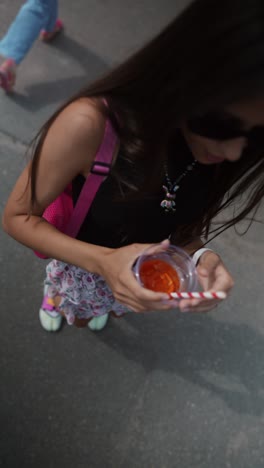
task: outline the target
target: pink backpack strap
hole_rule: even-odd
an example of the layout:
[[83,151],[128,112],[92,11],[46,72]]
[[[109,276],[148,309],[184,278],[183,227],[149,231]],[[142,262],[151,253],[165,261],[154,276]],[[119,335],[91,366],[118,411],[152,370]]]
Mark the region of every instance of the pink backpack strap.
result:
[[104,138],[95,157],[90,173],[86,179],[74,209],[65,233],[72,237],[76,237],[83,222],[91,206],[95,196],[101,184],[106,178],[110,171],[113,155],[116,145],[118,139],[115,131],[109,119],[107,119],[105,129]]

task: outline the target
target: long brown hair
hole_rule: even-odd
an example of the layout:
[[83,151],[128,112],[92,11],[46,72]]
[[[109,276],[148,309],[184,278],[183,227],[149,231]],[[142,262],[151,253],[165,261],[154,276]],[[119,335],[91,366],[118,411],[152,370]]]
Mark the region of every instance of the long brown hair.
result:
[[[108,107],[101,103],[101,111],[109,117],[119,136],[123,155],[134,166],[141,164],[148,169],[142,186],[135,187],[139,190],[154,190],[161,182],[162,170],[169,140],[182,120],[196,114],[212,109],[217,109],[239,100],[264,95],[264,0],[195,0],[188,8],[154,39],[132,57],[80,92],[58,110],[43,127],[37,137],[31,169],[31,203],[36,200],[36,174],[42,145],[49,128],[62,110],[70,103],[82,97],[99,98],[105,97]],[[263,170],[264,166],[264,144],[262,148],[248,148],[239,161],[232,164],[226,161],[216,168],[214,184],[200,220],[192,225],[182,226],[180,238],[190,239],[201,234],[208,238],[209,233],[218,233],[237,223],[258,207],[264,194]],[[246,203],[242,204],[239,213],[212,230],[212,221],[221,211],[241,198],[248,191]],[[123,175],[114,171],[114,175],[122,182]],[[129,185],[129,180],[123,180],[125,184]]]

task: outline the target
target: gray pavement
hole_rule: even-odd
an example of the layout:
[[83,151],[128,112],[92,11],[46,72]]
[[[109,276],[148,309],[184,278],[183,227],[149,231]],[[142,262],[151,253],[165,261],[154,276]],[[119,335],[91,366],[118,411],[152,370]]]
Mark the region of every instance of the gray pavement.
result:
[[[263,279],[263,225],[254,223],[245,237],[238,237],[232,229],[212,244],[224,257],[236,279],[236,286],[230,299],[215,312],[205,316],[180,315],[176,312],[132,315],[120,320],[113,320],[103,332],[94,334],[88,330],[65,326],[60,333],[51,335],[40,329],[37,313],[41,298],[45,262],[38,260],[32,253],[0,232],[1,297],[0,392],[0,466],[8,468],[63,468],[81,467],[101,468],[263,468],[264,464],[264,374],[262,360],[264,356]],[[60,13],[67,25],[66,33],[54,46],[36,45],[20,68],[16,94],[11,98],[0,93],[1,116],[0,125],[0,202],[2,208],[13,184],[23,165],[25,149],[35,132],[55,108],[70,94],[112,64],[119,61],[167,22],[185,4],[176,0],[123,2],[116,0],[100,1],[62,0]],[[0,29],[1,35],[19,5],[19,1],[2,0],[0,7]],[[257,216],[263,220],[263,207]]]

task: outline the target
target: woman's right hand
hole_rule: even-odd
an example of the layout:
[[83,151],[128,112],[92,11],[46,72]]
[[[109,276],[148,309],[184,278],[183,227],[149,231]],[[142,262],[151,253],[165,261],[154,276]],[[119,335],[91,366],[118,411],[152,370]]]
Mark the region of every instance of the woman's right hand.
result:
[[147,248],[153,245],[153,251],[166,249],[169,245],[169,241],[165,240],[159,244],[132,244],[128,246],[115,249],[103,255],[102,261],[100,263],[100,273],[104,278],[111,289],[116,300],[122,304],[126,305],[130,309],[135,312],[143,312],[151,310],[167,310],[173,307],[168,303],[169,295],[165,293],[160,293],[149,290],[140,286],[135,277],[132,270],[133,265],[136,260],[143,252]]

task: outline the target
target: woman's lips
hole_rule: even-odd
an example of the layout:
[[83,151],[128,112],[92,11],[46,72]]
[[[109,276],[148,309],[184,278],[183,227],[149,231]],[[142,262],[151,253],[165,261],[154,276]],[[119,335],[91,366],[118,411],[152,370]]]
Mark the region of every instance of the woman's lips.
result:
[[221,157],[210,155],[212,154],[207,153],[206,155],[206,159],[210,162],[218,164],[216,163],[221,163],[226,159]]

